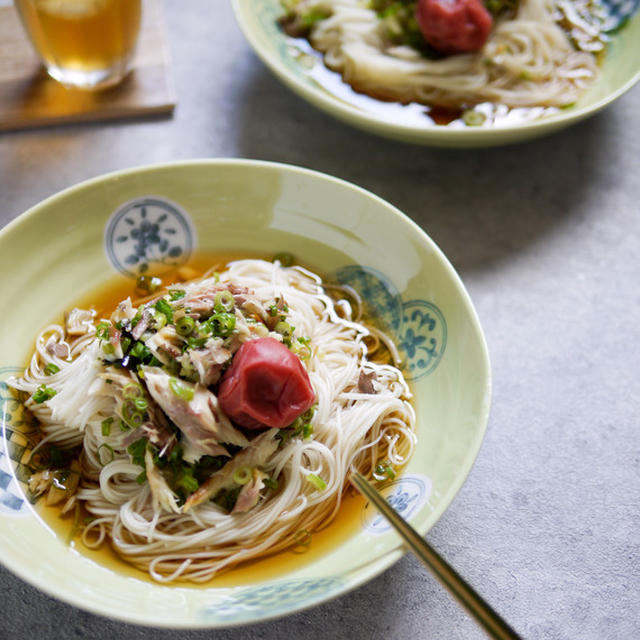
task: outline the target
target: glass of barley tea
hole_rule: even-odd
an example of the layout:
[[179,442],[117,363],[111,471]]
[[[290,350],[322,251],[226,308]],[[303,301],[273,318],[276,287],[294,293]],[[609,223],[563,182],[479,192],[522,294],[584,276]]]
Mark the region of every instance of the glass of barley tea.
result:
[[14,0],[27,33],[50,76],[67,86],[88,89],[97,89],[117,84],[128,73],[134,53],[140,28],[141,14],[141,0]]

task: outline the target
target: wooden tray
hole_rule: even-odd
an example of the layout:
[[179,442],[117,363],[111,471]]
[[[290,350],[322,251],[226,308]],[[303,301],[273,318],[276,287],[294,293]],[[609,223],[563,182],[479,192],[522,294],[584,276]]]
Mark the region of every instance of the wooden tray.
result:
[[156,0],[147,0],[144,4],[141,31],[133,70],[122,83],[115,87],[99,91],[68,90],[46,74],[25,34],[14,6],[0,7],[0,131],[57,124],[114,119],[159,114],[171,114],[175,105],[174,93],[168,74],[168,61],[161,10]]

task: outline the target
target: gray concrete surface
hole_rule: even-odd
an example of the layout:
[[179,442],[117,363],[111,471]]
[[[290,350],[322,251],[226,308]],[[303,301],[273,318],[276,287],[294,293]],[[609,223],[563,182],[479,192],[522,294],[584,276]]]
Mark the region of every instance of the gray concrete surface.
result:
[[[494,375],[494,396],[487,435],[474,468],[458,497],[430,533],[429,539],[525,637],[552,640],[636,639],[640,637],[640,367],[638,363],[640,324],[640,86],[601,114],[555,136],[508,148],[471,151],[432,150],[391,142],[351,129],[316,110],[283,87],[258,60],[244,40],[225,0],[165,1],[178,104],[174,118],[58,128],[0,135],[0,224],[4,224],[41,199],[79,181],[119,168],[182,158],[231,156],[283,161],[331,173],[369,189],[400,207],[429,233],[458,269],[477,307],[488,340]],[[0,638],[18,640],[127,639],[190,640],[317,639],[477,639],[485,637],[414,559],[408,556],[367,585],[323,606],[278,621],[223,631],[164,631],[125,625],[74,609],[46,596],[0,568]]]

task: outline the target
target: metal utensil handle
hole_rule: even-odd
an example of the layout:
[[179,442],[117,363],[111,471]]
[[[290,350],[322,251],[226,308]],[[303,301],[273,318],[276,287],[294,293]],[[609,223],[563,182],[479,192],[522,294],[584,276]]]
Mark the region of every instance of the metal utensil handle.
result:
[[465,580],[454,568],[393,509],[385,499],[362,474],[356,471],[351,474],[351,481],[356,487],[388,520],[415,554],[431,571],[477,622],[482,626],[489,636],[498,640],[521,640],[521,638],[507,623]]

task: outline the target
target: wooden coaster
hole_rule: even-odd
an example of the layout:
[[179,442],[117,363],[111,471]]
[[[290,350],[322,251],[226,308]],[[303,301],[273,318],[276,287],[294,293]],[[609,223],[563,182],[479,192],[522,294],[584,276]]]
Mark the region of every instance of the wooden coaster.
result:
[[171,114],[175,105],[175,97],[169,78],[164,28],[157,0],[148,0],[144,3],[141,31],[132,71],[118,86],[98,91],[88,91],[65,88],[46,73],[26,36],[15,7],[0,7],[0,131],[57,124],[125,118],[148,115]]

